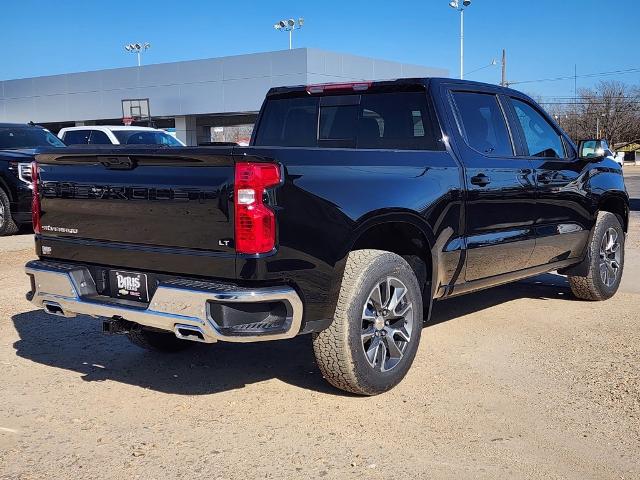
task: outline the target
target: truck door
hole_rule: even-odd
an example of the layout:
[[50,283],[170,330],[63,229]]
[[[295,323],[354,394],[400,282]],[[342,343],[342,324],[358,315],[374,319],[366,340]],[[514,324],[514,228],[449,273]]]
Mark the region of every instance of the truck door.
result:
[[466,282],[475,281],[526,268],[535,246],[534,226],[535,185],[531,160],[519,157],[506,119],[504,106],[499,96],[490,90],[459,90],[454,87],[450,92],[450,99],[456,119],[457,129],[452,129],[459,154],[464,166],[464,178],[467,191],[465,204]]
[[542,111],[526,98],[509,97],[505,100],[510,104],[512,129],[521,140],[523,152],[522,157],[530,160],[533,166],[537,188],[535,215],[536,246],[528,266],[534,267],[581,256],[593,224],[591,200],[584,193],[582,184],[587,180],[582,173],[587,163],[578,158],[576,152]]

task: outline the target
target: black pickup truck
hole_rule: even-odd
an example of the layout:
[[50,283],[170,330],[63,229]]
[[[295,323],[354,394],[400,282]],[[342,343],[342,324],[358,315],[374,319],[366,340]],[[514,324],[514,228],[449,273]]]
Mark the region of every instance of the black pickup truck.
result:
[[32,202],[31,167],[37,148],[42,147],[62,147],[66,145],[49,131],[36,125],[26,124],[0,123],[0,236],[16,233],[20,225],[26,225],[32,222],[31,206]]
[[50,314],[70,317],[80,313],[104,318],[104,331],[126,333],[136,345],[163,351],[176,351],[194,342],[282,340],[310,332],[319,369],[333,386],[359,394],[374,395],[396,386],[411,366],[433,301],[556,270],[566,275],[577,298],[603,301],[616,293],[622,275],[629,203],[619,165],[595,151],[581,152],[535,101],[516,91],[485,84],[447,79],[404,79],[392,81],[273,88],[266,97],[250,146],[170,149],[126,148],[67,149],[38,154],[36,168],[36,248],[39,259],[25,265],[32,284],[27,298]]

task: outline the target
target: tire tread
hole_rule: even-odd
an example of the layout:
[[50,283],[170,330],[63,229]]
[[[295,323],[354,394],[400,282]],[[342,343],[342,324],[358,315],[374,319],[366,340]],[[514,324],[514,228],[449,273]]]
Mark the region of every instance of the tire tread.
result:
[[4,225],[0,224],[0,236],[13,235],[19,231],[19,227],[12,218],[9,199],[8,196],[2,188],[0,188],[0,203],[4,204],[5,210],[6,220]]
[[[370,249],[350,251],[346,264],[333,322],[328,328],[318,333],[313,333],[313,346],[316,362],[324,378],[335,387],[348,392],[363,395],[374,395],[382,392],[367,387],[363,379],[359,378],[351,349],[349,347],[349,310],[355,298],[358,294],[358,290],[369,265],[382,256],[389,256],[389,261],[406,263],[402,258],[390,252]],[[407,263],[407,268],[412,269]]]
[[[588,246],[588,254],[590,259],[588,272],[586,276],[568,276],[568,280],[572,293],[579,299],[590,301],[604,301],[611,297],[599,287],[597,276],[600,274],[596,271],[596,262],[593,260],[595,255],[599,252],[601,238],[599,232],[604,228],[605,224],[614,222],[621,228],[620,221],[617,216],[610,212],[600,211],[598,215]],[[621,247],[624,248],[624,241]]]

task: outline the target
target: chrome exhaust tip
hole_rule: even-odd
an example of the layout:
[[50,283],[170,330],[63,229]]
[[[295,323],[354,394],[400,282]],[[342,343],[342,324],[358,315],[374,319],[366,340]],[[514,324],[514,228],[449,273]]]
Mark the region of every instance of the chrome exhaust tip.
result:
[[61,306],[57,302],[47,301],[43,301],[43,306],[44,310],[47,314],[69,318],[70,317],[75,317],[75,314],[71,313],[66,313]]
[[174,332],[176,337],[183,340],[193,341],[197,342],[206,343],[211,343],[206,340],[204,332],[200,327],[189,325],[181,324],[177,324],[174,328]]

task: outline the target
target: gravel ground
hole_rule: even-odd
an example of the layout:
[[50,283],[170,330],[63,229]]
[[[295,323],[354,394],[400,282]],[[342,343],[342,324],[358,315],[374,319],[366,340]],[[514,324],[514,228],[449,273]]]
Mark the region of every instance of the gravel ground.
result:
[[[104,337],[97,320],[55,318],[33,310],[23,297],[28,284],[21,267],[32,256],[29,236],[0,239],[0,479],[72,478],[214,478],[229,479],[268,478],[359,478],[378,479],[429,478],[640,478],[640,291],[636,285],[640,268],[640,219],[635,211],[627,248],[627,267],[622,291],[608,302],[590,303],[573,300],[564,278],[552,274],[438,303],[432,323],[425,328],[416,360],[405,381],[389,393],[371,399],[341,394],[324,383],[314,363],[309,338],[250,345],[197,345],[193,350],[170,356],[146,352],[129,344],[124,337]],[[634,187],[640,186],[640,169],[628,171]]]

